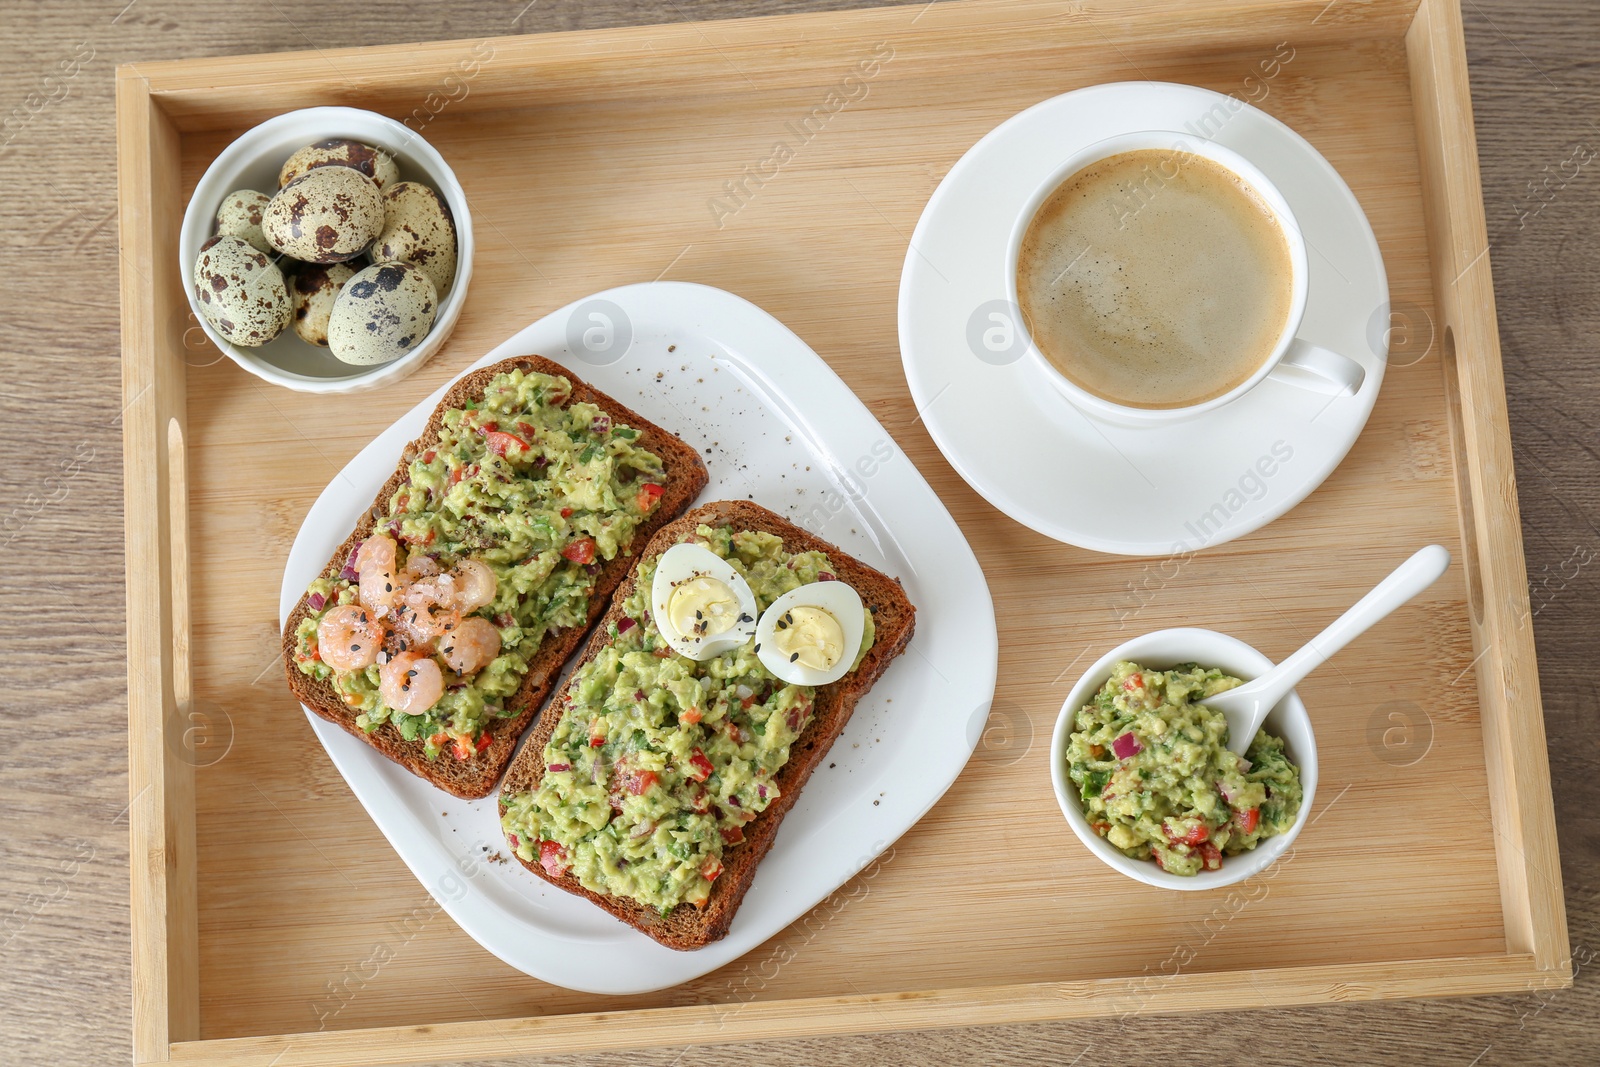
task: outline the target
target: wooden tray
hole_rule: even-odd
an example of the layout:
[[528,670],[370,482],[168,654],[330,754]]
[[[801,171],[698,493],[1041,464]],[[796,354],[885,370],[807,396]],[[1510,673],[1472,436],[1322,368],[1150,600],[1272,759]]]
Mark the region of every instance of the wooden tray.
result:
[[[1161,0],[1046,4],[973,1],[930,6],[362,50],[138,65],[117,72],[124,365],[135,1036],[137,1059],[261,1065],[382,1063],[1100,1015],[1523,990],[1570,983],[1569,957],[1459,12],[1453,0]],[[323,483],[369,438],[422,395],[522,325],[586,292],[663,275],[730,288],[777,314],[837,368],[941,493],[982,559],[996,596],[1003,657],[990,738],[949,794],[886,858],[750,957],[682,988],[620,1000],[567,992],[511,972],[455,928],[384,843],[319,748],[281,681],[273,607],[292,532]],[[1302,132],[1343,172],[1382,243],[1397,312],[1408,321],[1371,422],[1345,463],[1312,498],[1263,531],[1182,562],[1096,556],[1040,538],[991,510],[955,475],[917,421],[899,368],[895,292],[908,236],[936,181],[980,135],[1027,104],[1089,83],[1140,77],[1191,82],[1250,99]],[[220,359],[191,326],[174,257],[184,200],[210,158],[248,125],[287,109],[327,102],[367,107],[411,121],[452,163],[471,198],[481,237],[473,295],[447,349],[411,381],[358,401],[279,392]],[[1281,657],[1417,545],[1446,543],[1463,566],[1302,688],[1322,750],[1318,811],[1290,860],[1239,891],[1176,895],[1134,885],[1087,855],[1053,809],[1044,751],[1075,666],[1140,630],[1190,623],[1227,630]],[[815,131],[776,169],[769,159],[803,120]]]

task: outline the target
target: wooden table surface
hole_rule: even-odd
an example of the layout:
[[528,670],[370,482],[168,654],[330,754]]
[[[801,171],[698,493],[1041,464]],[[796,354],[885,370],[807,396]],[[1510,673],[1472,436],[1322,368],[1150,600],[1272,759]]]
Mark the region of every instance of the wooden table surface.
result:
[[[239,5],[218,0],[0,0],[0,437],[20,458],[0,466],[4,564],[0,569],[0,701],[10,754],[0,762],[0,1061],[19,1064],[118,1063],[130,1055],[126,726],[112,73],[119,62],[385,43],[861,6],[851,2],[542,0],[483,3],[318,4],[295,0]],[[1562,857],[1576,981],[1572,990],[1491,998],[968,1029],[620,1054],[585,1062],[642,1064],[709,1063],[1074,1063],[1174,1062],[1516,1064],[1600,1063],[1600,776],[1594,769],[1600,702],[1590,663],[1600,625],[1600,439],[1588,404],[1600,402],[1600,366],[1591,355],[1600,326],[1600,168],[1599,73],[1590,53],[1600,34],[1600,7],[1585,0],[1463,0]]]

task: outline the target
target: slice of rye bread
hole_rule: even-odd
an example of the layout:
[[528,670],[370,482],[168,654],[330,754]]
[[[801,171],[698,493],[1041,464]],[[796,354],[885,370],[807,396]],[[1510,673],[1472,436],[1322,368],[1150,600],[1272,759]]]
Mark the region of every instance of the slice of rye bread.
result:
[[[565,890],[585,898],[670,948],[686,950],[702,947],[725,936],[761,860],[770,849],[783,818],[795,803],[803,786],[848,723],[857,703],[908,645],[914,631],[915,609],[898,582],[757,504],[745,501],[723,501],[704,504],[661,529],[639,555],[641,559],[657,555],[694,532],[700,524],[774,533],[781,537],[788,552],[825,551],[838,578],[853,586],[874,616],[875,642],[857,669],[839,680],[817,689],[812,720],[791,748],[790,758],[773,779],[781,790],[780,797],[745,827],[745,840],[723,857],[724,871],[714,883],[705,906],[679,905],[664,919],[656,909],[628,898],[592,893],[570,875],[552,876],[537,862],[519,861],[536,875]],[[501,789],[500,813],[505,814],[505,796],[537,789],[545,770],[543,753],[569,701],[565,690],[556,696],[508,771]],[[609,641],[609,631],[638,580],[636,569],[617,591],[607,615],[593,633],[578,666],[591,660]]]
[[[290,614],[281,635],[289,687],[303,706],[368,743],[384,755],[449,793],[471,800],[489,795],[513,754],[517,742],[549,694],[563,666],[605,609],[611,594],[630,571],[636,556],[620,553],[599,570],[585,625],[549,632],[531,659],[520,688],[506,704],[517,712],[513,718],[490,720],[491,745],[468,760],[456,760],[448,751],[429,761],[422,740],[408,741],[387,721],[369,734],[355,723],[358,711],[345,705],[331,686],[301,673],[294,664],[295,629],[312,609],[304,595]],[[563,366],[537,355],[508,359],[469,373],[456,382],[439,402],[422,434],[404,450],[395,472],[379,491],[372,507],[322,570],[321,578],[336,578],[354,547],[372,533],[376,520],[384,515],[392,495],[407,481],[410,458],[437,442],[445,412],[481,397],[487,384],[496,376],[514,369],[567,377],[572,384],[571,401],[594,403],[615,422],[641,431],[635,444],[661,457],[666,475],[657,507],[638,528],[628,547],[635,550],[694,501],[709,479],[704,465],[694,448],[579,379]]]

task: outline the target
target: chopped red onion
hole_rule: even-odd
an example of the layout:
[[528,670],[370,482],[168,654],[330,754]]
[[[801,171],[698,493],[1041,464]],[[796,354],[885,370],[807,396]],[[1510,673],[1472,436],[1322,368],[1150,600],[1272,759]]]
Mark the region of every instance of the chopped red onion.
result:
[[321,593],[311,593],[308,597],[308,603],[312,610],[319,611],[323,608],[326,602],[326,598]]
[[1144,749],[1135,734],[1130,731],[1119,736],[1112,742],[1112,748],[1115,755],[1120,759],[1128,759]]
[[818,573],[818,582],[829,582],[838,580],[836,576],[832,573],[823,571]]
[[555,763],[547,765],[546,771],[551,772],[561,772],[570,771],[571,767],[570,764],[562,763]]
[[601,414],[594,417],[591,423],[591,430],[598,434],[603,434],[608,433],[611,427],[611,420],[609,415]]
[[625,616],[617,622],[617,629],[619,635],[626,633],[636,625],[636,620],[630,617]]

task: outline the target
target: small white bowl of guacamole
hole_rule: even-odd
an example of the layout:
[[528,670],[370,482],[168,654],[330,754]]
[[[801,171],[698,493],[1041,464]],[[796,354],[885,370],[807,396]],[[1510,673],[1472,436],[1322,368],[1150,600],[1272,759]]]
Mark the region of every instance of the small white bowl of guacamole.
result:
[[1292,692],[1272,710],[1243,760],[1226,751],[1227,733],[1222,717],[1204,706],[1204,698],[1265,673],[1274,663],[1253,647],[1229,635],[1198,628],[1176,628],[1147,633],[1107,652],[1077,682],[1063,705],[1050,746],[1051,778],[1061,812],[1086,848],[1111,867],[1148,885],[1179,890],[1204,890],[1228,886],[1258,874],[1289,853],[1311,810],[1317,781],[1317,752],[1309,716],[1297,693]]

